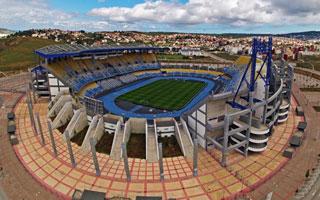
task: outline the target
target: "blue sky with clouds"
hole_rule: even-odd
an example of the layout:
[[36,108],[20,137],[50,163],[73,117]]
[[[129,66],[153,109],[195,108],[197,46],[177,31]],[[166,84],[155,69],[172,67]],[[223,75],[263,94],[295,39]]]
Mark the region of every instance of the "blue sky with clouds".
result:
[[68,30],[107,31],[122,30],[153,31],[201,32],[208,33],[223,33],[230,32],[253,33],[281,33],[312,30],[320,30],[320,0],[262,0],[27,0],[0,0],[0,27],[17,30],[21,30],[33,28],[58,28]]

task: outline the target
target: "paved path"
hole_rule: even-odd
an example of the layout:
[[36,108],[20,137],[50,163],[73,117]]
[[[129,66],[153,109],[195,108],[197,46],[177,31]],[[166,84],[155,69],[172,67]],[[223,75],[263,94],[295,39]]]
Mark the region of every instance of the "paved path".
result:
[[7,200],[8,198],[3,189],[1,185],[0,187],[0,200]]
[[313,186],[310,191],[304,198],[304,200],[319,200],[320,198],[320,179],[319,177]]
[[19,97],[21,95],[5,92],[0,92],[0,96],[5,100],[5,108],[0,108],[0,153],[0,167],[2,167],[3,171],[2,177],[0,179],[0,199],[25,200],[50,200],[56,199],[58,198],[49,192],[36,181],[26,170],[16,155],[8,139],[6,132],[7,119],[5,114],[11,110],[15,102]]

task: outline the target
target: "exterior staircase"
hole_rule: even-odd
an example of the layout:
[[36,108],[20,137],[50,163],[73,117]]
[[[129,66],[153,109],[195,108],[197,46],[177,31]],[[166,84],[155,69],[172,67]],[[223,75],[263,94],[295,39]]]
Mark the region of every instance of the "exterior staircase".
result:
[[191,140],[190,142],[190,137],[188,136],[189,132],[187,132],[184,128],[182,124],[180,124],[179,127],[180,132],[181,136],[182,144],[183,144],[185,156],[189,159],[192,159],[193,155],[193,144]]
[[116,130],[115,137],[113,142],[111,151],[110,156],[112,159],[116,160],[120,160],[121,158],[121,145],[123,141],[124,132],[124,128],[119,126],[118,130]]
[[147,161],[150,162],[157,162],[158,160],[157,146],[158,146],[155,133],[154,127],[152,126],[153,127],[148,127],[147,132]]

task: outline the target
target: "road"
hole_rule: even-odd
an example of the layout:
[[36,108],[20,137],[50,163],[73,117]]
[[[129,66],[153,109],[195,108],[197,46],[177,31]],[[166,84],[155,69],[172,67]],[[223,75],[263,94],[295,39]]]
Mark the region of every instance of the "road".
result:
[[1,185],[0,186],[0,200],[7,200],[8,199]]

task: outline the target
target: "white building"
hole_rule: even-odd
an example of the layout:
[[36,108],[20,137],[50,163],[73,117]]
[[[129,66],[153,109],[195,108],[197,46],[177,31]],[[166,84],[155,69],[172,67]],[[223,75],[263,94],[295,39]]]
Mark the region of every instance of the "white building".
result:
[[181,55],[186,56],[203,56],[203,52],[199,49],[201,48],[183,48],[179,51]]

